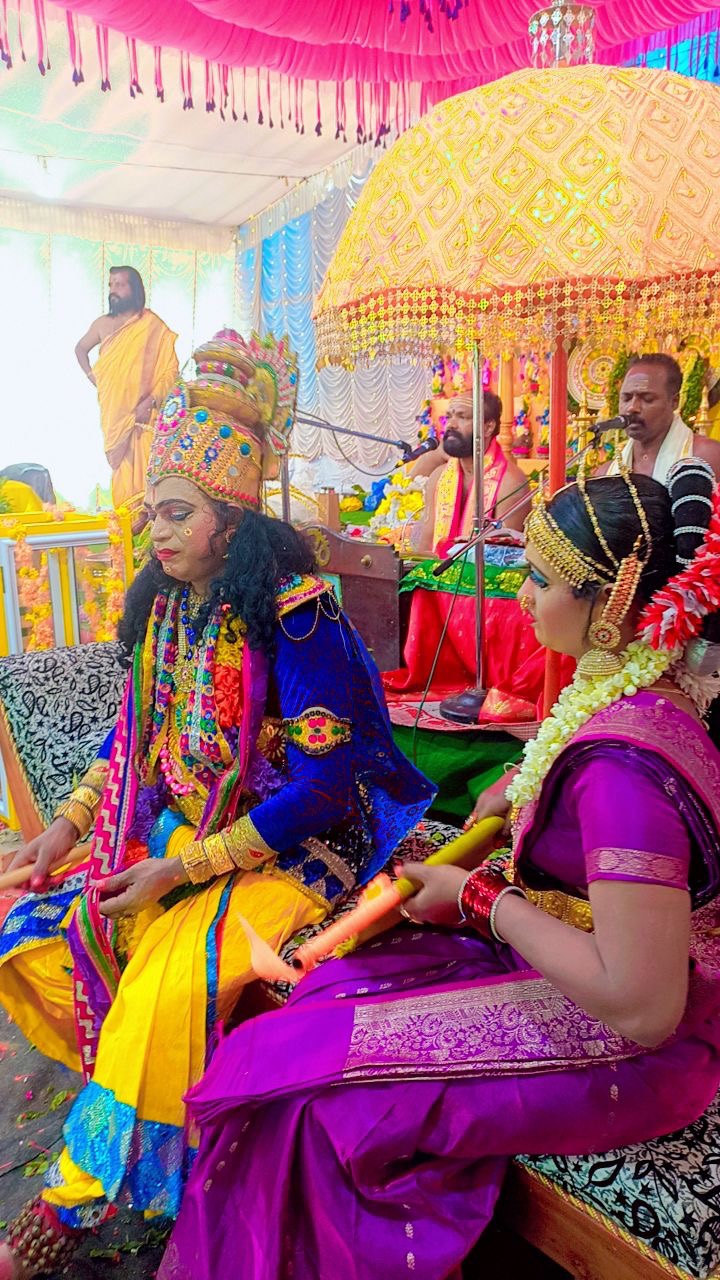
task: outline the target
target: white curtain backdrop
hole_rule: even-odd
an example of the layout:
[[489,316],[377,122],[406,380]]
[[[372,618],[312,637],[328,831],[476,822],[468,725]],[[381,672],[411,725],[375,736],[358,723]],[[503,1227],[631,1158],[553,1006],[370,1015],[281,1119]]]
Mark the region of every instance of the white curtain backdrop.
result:
[[[342,186],[333,186],[315,207],[261,239],[256,225],[238,231],[237,290],[241,328],[288,335],[300,362],[299,409],[337,425],[413,442],[417,432],[416,418],[429,391],[431,374],[425,365],[377,362],[351,372],[338,368],[316,369],[316,350],[312,314],[313,303],[347,220],[371,171],[372,162],[363,157],[355,172],[350,173]],[[304,489],[330,486],[345,488],[356,482],[370,484],[370,477],[386,474],[400,455],[397,448],[332,433],[298,423],[293,434],[293,481]]]

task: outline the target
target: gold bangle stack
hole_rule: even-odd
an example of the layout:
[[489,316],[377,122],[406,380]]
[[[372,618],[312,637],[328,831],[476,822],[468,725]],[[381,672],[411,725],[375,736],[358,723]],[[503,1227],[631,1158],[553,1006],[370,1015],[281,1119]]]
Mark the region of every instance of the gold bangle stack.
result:
[[89,833],[94,823],[95,818],[94,811],[81,801],[75,801],[72,796],[57,808],[54,814],[54,819],[64,818],[70,822],[75,828],[79,839],[84,839]]
[[101,760],[94,762],[85,775],[78,787],[74,789],[68,799],[58,806],[54,814],[54,818],[62,817],[70,821],[77,831],[79,839],[84,839],[93,827],[106,781],[109,766],[107,761]]
[[276,852],[265,842],[247,814],[231,825],[228,829],[187,845],[180,854],[181,861],[190,881],[195,884],[203,883],[212,878],[240,870],[256,870],[269,859],[276,856]]
[[194,841],[187,844],[182,850],[179,856],[188,879],[193,884],[201,884],[213,878],[214,874],[205,849],[205,841]]

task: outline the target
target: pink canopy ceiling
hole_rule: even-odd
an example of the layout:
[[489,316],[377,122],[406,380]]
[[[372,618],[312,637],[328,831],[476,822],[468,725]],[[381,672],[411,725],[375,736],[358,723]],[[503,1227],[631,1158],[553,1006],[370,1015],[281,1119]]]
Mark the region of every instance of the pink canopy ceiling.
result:
[[[161,51],[171,48],[207,63],[204,88],[207,103],[226,96],[238,71],[257,77],[258,111],[273,114],[272,85],[266,73],[276,73],[286,84],[286,113],[292,117],[302,86],[319,81],[337,83],[337,120],[326,123],[366,133],[406,125],[433,102],[531,64],[527,22],[540,0],[463,0],[281,0],[65,0],[75,74],[81,74],[78,15],[91,19],[98,27],[97,44],[104,81],[108,31],[120,33],[129,40],[131,84],[135,40],[156,49],[156,90],[163,93]],[[720,25],[718,10],[705,0],[590,0],[596,12],[596,59],[609,63],[642,55],[658,32],[672,42],[684,36],[704,37]],[[6,61],[13,55],[12,23],[0,18],[0,46]],[[34,0],[39,36],[39,61],[43,63],[43,0]],[[22,13],[22,0],[10,0],[18,9]],[[188,85],[182,84],[187,105]],[[276,80],[275,94],[284,87]],[[0,16],[6,5],[0,0]]]

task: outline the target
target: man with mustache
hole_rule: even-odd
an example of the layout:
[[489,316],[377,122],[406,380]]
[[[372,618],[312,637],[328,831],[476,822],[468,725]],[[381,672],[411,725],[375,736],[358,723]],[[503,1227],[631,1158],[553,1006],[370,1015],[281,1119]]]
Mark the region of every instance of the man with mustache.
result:
[[[720,442],[695,433],[683,422],[678,409],[682,385],[682,372],[679,365],[669,354],[651,353],[635,357],[628,367],[619,395],[619,413],[628,417],[628,439],[622,450],[622,460],[630,471],[647,475],[664,484],[670,467],[678,460],[695,456],[706,460],[713,468],[716,478],[720,479]],[[601,469],[601,473],[618,474],[618,461],[614,459],[609,465]]]
[[[158,407],[178,378],[178,363],[174,347],[176,336],[161,319],[145,306],[145,291],[141,275],[132,266],[111,267],[109,275],[108,313],[96,319],[74,349],[81,369],[97,389],[105,451],[112,473],[112,497],[115,508],[130,504],[143,493],[153,427]],[[89,353],[99,346],[101,351],[93,368],[89,362]]]
[[[446,428],[442,441],[442,454],[447,461],[430,475],[425,492],[425,514],[418,533],[417,550],[444,556],[452,545],[471,536],[475,509],[472,398],[470,394],[460,394],[449,402]],[[510,529],[521,530],[530,505],[530,492],[527,480],[515,461],[505,457],[498,440],[503,405],[497,395],[486,391],[484,398],[485,461],[484,472],[484,504],[486,517],[501,520]],[[521,505],[510,512],[523,497]]]

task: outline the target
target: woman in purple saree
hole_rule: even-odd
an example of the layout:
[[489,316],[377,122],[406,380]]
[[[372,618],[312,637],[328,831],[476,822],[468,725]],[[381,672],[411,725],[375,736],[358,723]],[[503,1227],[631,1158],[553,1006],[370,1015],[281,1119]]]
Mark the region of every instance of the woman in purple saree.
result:
[[[578,674],[529,748],[508,792],[515,806],[513,856],[469,873],[454,867],[405,867],[421,887],[408,905],[408,923],[349,957],[322,965],[300,983],[285,1009],[248,1022],[223,1041],[189,1102],[201,1135],[199,1154],[158,1280],[290,1280],[393,1280],[405,1274],[435,1280],[454,1275],[491,1217],[510,1157],[522,1153],[601,1151],[668,1133],[695,1120],[714,1097],[720,1078],[720,970],[702,920],[720,882],[720,758],[696,712],[677,654],[632,639],[643,608],[676,571],[670,501],[661,485],[641,476],[588,481],[536,506],[527,528],[531,578],[523,595],[542,643],[578,658]],[[484,810],[509,807],[495,795]]]

